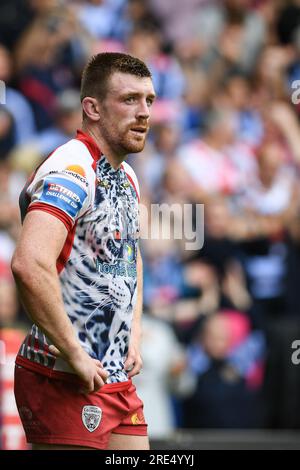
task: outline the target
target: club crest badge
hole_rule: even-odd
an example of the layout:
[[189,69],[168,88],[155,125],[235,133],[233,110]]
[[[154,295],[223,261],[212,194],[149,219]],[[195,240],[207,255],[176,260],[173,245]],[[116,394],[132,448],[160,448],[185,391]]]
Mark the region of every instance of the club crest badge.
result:
[[95,406],[84,406],[82,410],[82,420],[84,425],[89,432],[91,432],[95,431],[98,427],[100,423],[102,416],[102,411],[99,407]]

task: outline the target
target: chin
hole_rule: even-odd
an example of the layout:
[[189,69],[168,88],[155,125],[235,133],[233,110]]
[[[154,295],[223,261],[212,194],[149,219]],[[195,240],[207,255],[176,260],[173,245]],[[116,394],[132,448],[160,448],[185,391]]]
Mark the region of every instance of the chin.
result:
[[126,148],[127,153],[138,153],[142,151],[143,150],[145,145],[145,141],[144,140],[141,142],[133,142],[127,143]]
[[137,153],[141,152],[144,148],[144,144],[140,146],[135,146],[134,149],[131,150],[131,153]]

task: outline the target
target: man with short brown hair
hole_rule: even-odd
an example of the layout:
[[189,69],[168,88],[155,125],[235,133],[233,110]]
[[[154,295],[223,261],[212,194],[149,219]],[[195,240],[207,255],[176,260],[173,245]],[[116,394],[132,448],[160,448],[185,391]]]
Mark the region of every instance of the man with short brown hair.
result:
[[28,441],[34,444],[34,449],[149,449],[147,427],[143,414],[143,406],[130,379],[141,371],[142,363],[139,351],[142,302],[142,262],[138,247],[139,228],[138,217],[139,188],[133,169],[124,160],[128,153],[139,153],[144,147],[149,125],[150,109],[155,96],[150,72],[143,62],[126,54],[102,53],[92,58],[84,70],[81,91],[83,125],[76,137],[57,149],[39,166],[22,191],[20,199],[23,228],[12,262],[12,268],[22,301],[34,324],[20,349],[16,362],[15,389],[16,400]]

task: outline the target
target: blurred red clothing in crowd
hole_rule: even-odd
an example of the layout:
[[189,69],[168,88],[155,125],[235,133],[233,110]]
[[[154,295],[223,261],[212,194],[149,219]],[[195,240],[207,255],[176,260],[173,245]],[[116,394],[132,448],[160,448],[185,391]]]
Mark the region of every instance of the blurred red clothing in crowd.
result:
[[1,400],[0,406],[1,428],[1,450],[27,450],[28,446],[25,439],[25,436],[18,413],[13,392],[14,384],[14,364],[15,358],[24,335],[21,331],[14,329],[5,329],[0,330],[0,378]]

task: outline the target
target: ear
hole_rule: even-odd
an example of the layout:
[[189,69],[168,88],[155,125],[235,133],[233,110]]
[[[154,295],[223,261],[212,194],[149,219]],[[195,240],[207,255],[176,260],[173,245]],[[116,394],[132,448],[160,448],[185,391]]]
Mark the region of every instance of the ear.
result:
[[100,120],[100,107],[98,102],[96,98],[90,97],[85,97],[82,101],[82,106],[84,111],[87,116],[91,121],[96,122]]

